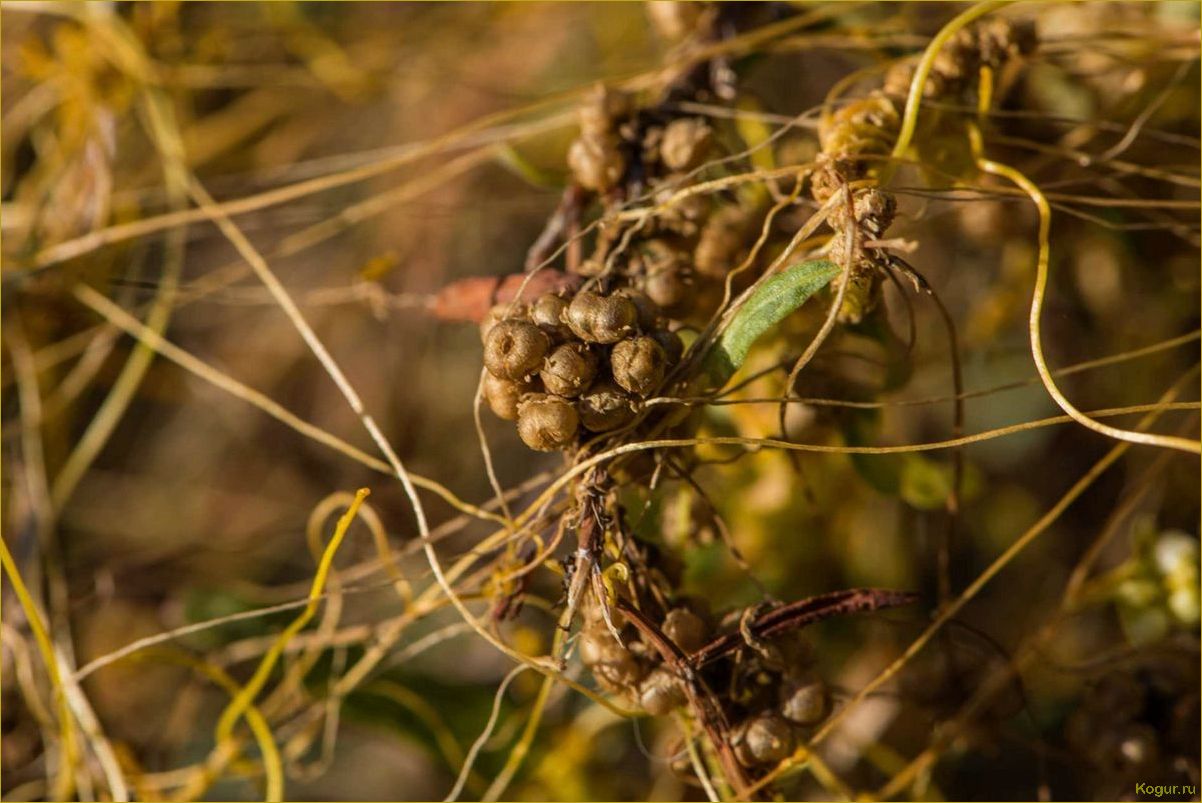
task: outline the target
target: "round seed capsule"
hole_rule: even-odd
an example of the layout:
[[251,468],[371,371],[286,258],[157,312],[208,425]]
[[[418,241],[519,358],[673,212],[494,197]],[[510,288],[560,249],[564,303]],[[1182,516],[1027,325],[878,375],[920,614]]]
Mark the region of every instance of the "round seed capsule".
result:
[[535,325],[527,321],[508,319],[498,323],[491,329],[485,342],[484,363],[489,372],[499,378],[514,380],[524,379],[538,370],[551,345],[549,337]]
[[554,349],[546,359],[540,374],[546,389],[550,393],[569,398],[576,397],[591,385],[597,373],[597,358],[586,345],[578,343],[566,343]]
[[708,633],[708,629],[704,621],[694,613],[686,608],[676,608],[668,612],[662,625],[662,631],[669,638],[683,651],[687,653],[693,653],[704,645]]
[[591,668],[597,678],[617,687],[628,687],[638,682],[642,675],[642,667],[635,656],[616,641],[602,623],[598,626],[589,628],[582,633],[579,649],[582,663]]
[[579,427],[579,419],[576,410],[570,402],[559,397],[541,394],[530,394],[519,402],[517,427],[519,436],[528,447],[540,451],[553,451],[564,448],[573,442]]
[[499,378],[486,371],[484,376],[483,387],[483,395],[493,413],[503,420],[516,421],[518,417],[518,407],[521,397],[532,390],[533,386],[528,382],[511,380]]
[[622,341],[615,346],[611,355],[611,368],[614,379],[621,387],[638,396],[645,396],[654,390],[663,379],[666,366],[666,356],[662,347],[651,337],[637,337]]
[[583,188],[599,192],[603,192],[615,186],[621,179],[626,167],[625,160],[612,137],[606,136],[582,136],[574,141],[568,151],[567,160],[575,181]]
[[631,103],[629,95],[622,90],[599,85],[592,90],[579,110],[579,119],[581,131],[588,136],[598,136],[611,131],[616,125],[617,121],[629,114]]
[[531,321],[554,339],[559,340],[567,339],[571,335],[571,331],[562,320],[568,306],[568,301],[553,293],[546,293],[538,298],[529,308],[529,317]]
[[734,736],[736,758],[746,766],[779,762],[791,754],[794,746],[794,736],[790,725],[781,717],[768,711],[745,721],[737,730]]
[[604,296],[585,291],[577,294],[570,303],[566,313],[566,321],[574,334],[581,339],[587,342],[606,344],[615,343],[632,332],[637,320],[637,310],[634,304],[629,298],[618,295]]
[[682,311],[692,301],[694,294],[692,270],[684,261],[684,256],[664,240],[653,240],[646,243],[642,250],[642,256],[645,274],[642,283],[643,288],[649,298],[662,309],[672,312]]
[[597,382],[580,397],[578,404],[580,420],[584,427],[593,432],[607,432],[623,426],[633,420],[636,414],[633,402],[629,395],[610,380],[602,380]]
[[826,685],[820,680],[814,679],[809,682],[795,685],[791,684],[784,687],[782,696],[781,713],[786,719],[801,725],[814,725],[825,719],[829,706],[829,697]]
[[482,343],[486,343],[490,332],[499,322],[508,319],[520,319],[525,317],[525,309],[523,304],[516,304],[511,311],[509,303],[502,303],[491,307],[482,320],[479,327]]
[[665,129],[660,147],[660,157],[669,170],[677,171],[689,170],[697,166],[704,160],[712,141],[712,130],[706,122],[697,118],[685,118],[672,121]]
[[649,713],[656,716],[663,716],[686,703],[686,696],[679,679],[671,672],[659,666],[646,677],[640,687],[639,703]]
[[684,352],[684,344],[680,336],[675,332],[665,329],[655,329],[650,335],[661,347],[664,351],[667,363],[671,365],[679,362]]
[[636,310],[638,328],[644,332],[651,332],[659,321],[661,310],[644,292],[632,287],[624,287],[614,291],[613,295],[630,299]]

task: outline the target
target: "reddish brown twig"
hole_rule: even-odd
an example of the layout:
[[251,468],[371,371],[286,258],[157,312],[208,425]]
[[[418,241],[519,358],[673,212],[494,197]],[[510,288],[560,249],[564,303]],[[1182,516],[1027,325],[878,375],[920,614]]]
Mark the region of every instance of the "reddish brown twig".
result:
[[687,656],[655,623],[624,599],[618,598],[615,602],[615,606],[662,656],[665,662],[680,679],[694,717],[705,732],[717,754],[727,780],[740,800],[748,800],[750,783],[742,766],[735,757],[730,738],[730,724],[720,703],[696,673]]
[[[915,602],[919,596],[913,593],[883,589],[850,589],[821,595],[773,607],[755,617],[749,624],[749,630],[756,638],[770,638],[833,617],[900,606]],[[744,636],[737,631],[714,639],[689,657],[692,667],[699,668],[732,652],[745,644]]]

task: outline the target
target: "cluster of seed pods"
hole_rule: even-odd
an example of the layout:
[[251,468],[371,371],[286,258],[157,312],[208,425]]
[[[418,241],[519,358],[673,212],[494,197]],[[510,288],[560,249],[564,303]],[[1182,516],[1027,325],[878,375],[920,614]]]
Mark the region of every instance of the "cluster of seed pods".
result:
[[[584,289],[547,292],[528,304],[517,303],[495,307],[483,322],[485,378],[483,393],[491,410],[501,418],[516,422],[520,438],[531,448],[542,451],[569,449],[586,433],[601,434],[620,429],[635,419],[642,401],[654,392],[684,352],[678,328],[710,313],[720,296],[721,280],[739,256],[754,217],[739,205],[714,208],[710,199],[698,196],[670,205],[619,245],[620,231],[614,227],[598,236],[592,256],[569,269],[584,279]],[[704,119],[673,114],[661,108],[638,108],[627,93],[600,86],[584,103],[579,113],[580,134],[569,149],[568,160],[576,185],[609,206],[636,193],[669,194],[710,154],[714,132]]]
[[[701,670],[706,683],[724,700],[724,713],[732,724],[730,740],[736,759],[747,768],[771,765],[782,760],[827,717],[830,709],[829,690],[813,669],[814,662],[807,643],[796,632],[767,641],[751,643]],[[583,664],[590,669],[601,687],[654,716],[665,716],[689,702],[684,678],[612,608],[608,624],[595,601],[583,606],[584,624],[579,636],[578,653]],[[689,600],[666,611],[657,627],[685,656],[699,651],[716,633],[737,629],[739,616],[728,617],[716,626],[702,601]]]
[[625,287],[604,295],[587,290],[544,293],[529,305],[517,303],[495,307],[481,326],[486,373],[482,392],[491,410],[500,418],[516,422],[519,436],[532,450],[551,451],[571,448],[584,433],[606,433],[624,426],[634,420],[642,400],[652,394],[684,352],[681,338],[667,327],[658,307],[639,291]]
[[622,233],[614,227],[599,236],[594,253],[577,270],[589,276],[605,273],[643,291],[665,314],[677,320],[699,320],[712,311],[720,296],[722,281],[744,251],[759,217],[756,212],[739,205],[717,205],[703,193],[673,197],[697,179],[690,174],[714,154],[716,136],[710,123],[701,117],[683,116],[662,106],[639,108],[621,91],[600,87],[585,102],[579,112],[580,135],[569,150],[568,161],[576,185],[595,193],[606,207],[639,195],[655,199],[658,213],[640,224],[638,235],[623,247],[618,259],[611,258]]

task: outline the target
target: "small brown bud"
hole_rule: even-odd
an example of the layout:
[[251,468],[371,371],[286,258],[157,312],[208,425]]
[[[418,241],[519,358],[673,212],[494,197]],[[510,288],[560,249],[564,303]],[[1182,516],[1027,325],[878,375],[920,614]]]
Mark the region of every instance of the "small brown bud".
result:
[[575,181],[583,188],[600,192],[604,192],[617,185],[621,179],[626,167],[625,160],[618,148],[615,140],[608,136],[598,137],[582,136],[574,141],[569,148],[567,160]]
[[587,628],[581,633],[579,650],[582,663],[591,668],[598,679],[618,688],[628,687],[637,683],[643,674],[643,668],[636,657],[614,639],[602,622]]
[[572,331],[579,338],[587,342],[607,344],[615,343],[633,331],[637,320],[637,310],[633,302],[628,298],[616,295],[604,296],[585,291],[579,293],[572,299],[566,314],[566,320]]
[[531,321],[554,339],[559,340],[567,339],[571,335],[571,331],[564,322],[563,317],[568,306],[568,301],[554,293],[546,293],[536,299],[529,309],[529,317]]
[[500,303],[490,308],[481,321],[479,327],[482,343],[486,343],[489,333],[496,324],[507,319],[523,319],[526,314],[525,306],[520,303],[512,305],[508,303]]
[[625,425],[635,418],[636,413],[633,401],[628,394],[610,380],[603,380],[597,382],[580,397],[578,405],[581,422],[586,429],[595,432],[607,432]]
[[516,421],[518,417],[518,404],[523,395],[533,390],[533,384],[529,382],[504,379],[495,376],[489,372],[485,372],[483,383],[483,395],[493,413],[503,420]]
[[551,345],[550,338],[540,329],[528,321],[508,319],[496,324],[490,331],[485,342],[484,363],[490,373],[499,378],[521,381],[538,370]]
[[683,705],[687,700],[681,681],[675,674],[661,666],[655,669],[645,678],[640,687],[639,703],[649,713],[656,716],[662,716]]
[[640,330],[644,332],[649,332],[654,329],[660,318],[661,310],[644,292],[632,287],[624,287],[614,291],[613,296],[628,298],[634,304],[637,314],[637,323]]
[[579,427],[579,418],[573,405],[566,400],[555,396],[539,394],[530,394],[520,401],[518,407],[518,434],[526,445],[538,451],[553,451],[564,448],[571,444],[575,438]]
[[660,156],[665,165],[672,171],[684,171],[693,169],[702,163],[711,146],[713,133],[711,128],[704,120],[697,118],[681,118],[673,121],[666,126],[660,148]]
[[745,721],[737,727],[733,736],[736,758],[745,766],[750,766],[780,762],[792,753],[794,746],[794,735],[791,727],[782,717],[770,712],[765,712]]
[[801,725],[815,725],[824,719],[829,709],[829,696],[826,686],[820,679],[813,678],[806,682],[786,684],[782,689],[781,713],[786,719]]
[[582,133],[589,137],[599,137],[614,130],[621,119],[629,115],[631,108],[631,98],[625,91],[599,84],[590,92],[579,110],[579,120]]
[[615,346],[611,355],[611,368],[614,379],[621,387],[638,396],[646,396],[658,387],[664,376],[666,365],[666,356],[662,347],[651,337],[637,337],[622,341]]
[[678,313],[684,311],[695,296],[693,285],[691,268],[685,263],[684,256],[662,240],[651,240],[643,247],[641,255],[644,265],[643,290],[654,303],[664,310]]
[[548,392],[568,398],[576,397],[591,385],[597,373],[597,357],[586,345],[578,343],[566,343],[555,348],[545,360],[540,376]]
[[662,631],[669,638],[683,651],[689,655],[704,646],[708,633],[708,628],[703,620],[696,614],[686,608],[676,608],[668,612],[662,625]]
[[668,365],[673,365],[679,362],[684,353],[684,344],[680,336],[675,332],[665,329],[656,329],[649,335],[659,343],[664,352]]

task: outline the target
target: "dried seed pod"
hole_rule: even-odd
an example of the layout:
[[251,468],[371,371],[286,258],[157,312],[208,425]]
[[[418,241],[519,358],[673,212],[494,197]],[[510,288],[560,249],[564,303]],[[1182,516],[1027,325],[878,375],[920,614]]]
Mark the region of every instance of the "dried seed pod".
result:
[[695,288],[688,271],[682,267],[672,265],[650,270],[643,280],[642,285],[649,298],[662,308],[671,312],[677,317],[687,312],[691,302],[695,299]]
[[529,317],[531,321],[554,339],[563,340],[571,336],[571,331],[563,319],[568,306],[568,301],[554,293],[547,293],[538,297],[529,309]]
[[511,310],[511,303],[500,303],[490,308],[480,322],[479,329],[482,343],[486,343],[490,332],[500,322],[507,319],[520,319],[525,317],[526,313],[525,305],[518,303],[513,305]]
[[483,383],[483,395],[493,413],[503,420],[516,421],[518,417],[518,406],[522,396],[535,388],[532,383],[525,381],[517,381],[500,378],[489,372],[485,372]]
[[664,351],[668,365],[673,365],[679,362],[684,352],[684,344],[680,336],[675,332],[663,328],[652,331],[650,335],[661,347]]
[[660,156],[665,165],[672,171],[684,171],[693,169],[702,163],[710,148],[713,136],[712,128],[701,118],[683,118],[672,121],[665,129],[660,146]]
[[609,136],[596,137],[582,136],[574,141],[569,148],[567,159],[569,167],[577,184],[586,189],[603,192],[617,185],[621,179],[626,167],[625,159],[619,150],[615,139]]
[[576,397],[591,385],[597,373],[597,357],[586,345],[574,342],[560,345],[551,352],[546,359],[540,372],[540,376],[546,389],[550,393],[569,398]]
[[765,712],[744,721],[737,727],[732,739],[736,757],[745,767],[779,762],[791,754],[794,747],[794,736],[791,726],[780,716],[770,712]]
[[613,382],[607,379],[597,382],[581,396],[578,402],[579,416],[584,427],[593,432],[607,432],[623,426],[633,420],[636,414],[635,405],[630,396]]
[[829,695],[827,687],[820,679],[813,677],[807,682],[785,684],[782,688],[781,714],[788,720],[801,725],[815,725],[825,718],[829,709]]
[[621,387],[638,396],[645,396],[657,388],[663,379],[666,367],[666,356],[663,349],[656,340],[650,337],[637,337],[622,341],[614,346],[611,356],[611,369],[614,379]]
[[630,299],[635,307],[637,315],[637,323],[640,330],[644,332],[649,332],[654,329],[660,318],[661,310],[644,292],[632,287],[624,287],[614,291],[613,295]]
[[633,331],[637,320],[637,310],[631,299],[620,295],[602,296],[586,291],[578,293],[572,300],[566,314],[566,320],[573,333],[582,340],[587,342],[607,344],[615,343]]
[[687,311],[695,297],[695,291],[691,267],[685,262],[685,256],[664,240],[649,240],[641,250],[644,275],[642,281],[642,286],[648,297],[662,309],[679,317]]
[[613,131],[618,121],[629,115],[631,108],[631,100],[629,94],[622,90],[598,84],[585,100],[578,112],[581,131],[586,136],[596,138]]
[[699,240],[694,252],[694,264],[697,271],[703,275],[722,279],[735,267],[738,255],[746,248],[751,230],[751,214],[741,206],[725,206],[711,215],[702,228]]
[[680,678],[666,668],[660,666],[651,671],[643,681],[640,687],[639,704],[649,713],[656,716],[662,716],[683,705],[688,701]]
[[529,394],[520,401],[518,407],[518,434],[526,445],[538,451],[552,451],[565,448],[575,439],[579,426],[579,417],[572,403],[559,397],[542,394]]
[[686,608],[675,608],[667,613],[662,624],[662,631],[669,638],[685,653],[692,653],[704,646],[709,630],[705,622],[695,613]]
[[522,380],[538,370],[551,346],[550,338],[534,324],[523,320],[508,319],[498,323],[490,330],[485,343],[484,362],[487,370],[499,379]]
[[623,688],[632,686],[639,681],[643,673],[643,667],[632,653],[617,642],[601,622],[584,630],[581,635],[579,649],[582,663],[591,668],[596,677],[614,687]]

